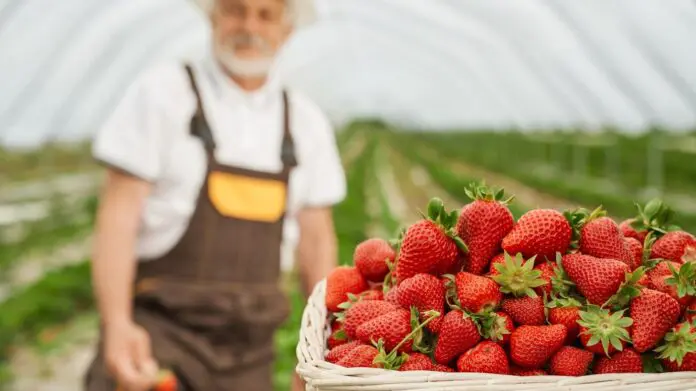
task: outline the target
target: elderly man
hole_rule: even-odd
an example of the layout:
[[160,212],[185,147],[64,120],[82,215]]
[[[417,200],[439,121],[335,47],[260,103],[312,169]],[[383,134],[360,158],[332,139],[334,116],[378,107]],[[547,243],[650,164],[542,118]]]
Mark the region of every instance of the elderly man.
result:
[[96,358],[86,374],[87,391],[145,390],[153,386],[158,368],[171,369],[189,391],[238,390],[272,390],[273,334],[289,314],[288,302],[279,285],[281,241],[286,224],[299,226],[298,265],[306,289],[312,287],[336,265],[336,247],[331,208],[345,197],[345,180],[330,124],[316,105],[301,95],[283,89],[273,72],[274,57],[293,29],[289,0],[214,0],[210,8],[213,36],[209,57],[191,64],[161,64],[143,73],[130,88],[95,140],[94,155],[109,169],[98,212],[93,268],[93,280],[102,322],[101,339]]

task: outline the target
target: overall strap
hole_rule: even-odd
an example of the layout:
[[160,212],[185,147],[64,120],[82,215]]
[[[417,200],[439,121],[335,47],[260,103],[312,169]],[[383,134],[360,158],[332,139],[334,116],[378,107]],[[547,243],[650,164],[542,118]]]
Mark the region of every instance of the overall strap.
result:
[[290,126],[290,120],[289,116],[290,108],[287,90],[282,90],[283,104],[283,137],[281,151],[281,160],[283,164],[283,169],[288,171],[292,168],[297,166],[297,161],[294,143]]
[[197,83],[191,66],[188,64],[185,66],[191,87],[195,95],[196,101],[196,110],[191,120],[190,127],[190,133],[194,136],[199,138],[203,142],[205,149],[209,156],[211,156],[216,146],[211,129],[206,118],[203,108],[201,95]]

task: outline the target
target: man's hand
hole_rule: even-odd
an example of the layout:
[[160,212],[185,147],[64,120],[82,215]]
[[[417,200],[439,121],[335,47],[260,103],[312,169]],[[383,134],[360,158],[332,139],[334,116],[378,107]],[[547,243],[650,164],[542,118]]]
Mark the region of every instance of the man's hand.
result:
[[116,380],[120,391],[147,391],[156,385],[158,368],[152,355],[150,337],[144,329],[132,322],[125,322],[118,324],[113,324],[105,328],[104,343],[105,362],[109,371]]
[[331,207],[323,207],[321,208],[305,208],[298,213],[298,222],[300,230],[300,240],[298,246],[298,264],[305,295],[309,295],[316,284],[328,275],[337,264],[337,245]]

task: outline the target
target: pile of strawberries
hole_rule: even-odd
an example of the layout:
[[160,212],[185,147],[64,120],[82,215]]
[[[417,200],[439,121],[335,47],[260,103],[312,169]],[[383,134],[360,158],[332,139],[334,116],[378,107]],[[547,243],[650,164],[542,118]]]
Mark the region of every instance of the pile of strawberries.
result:
[[673,212],[658,199],[638,208],[637,217],[617,223],[600,207],[592,211],[580,208],[563,212],[552,209],[532,209],[515,221],[503,192],[474,183],[466,190],[472,201],[458,211],[447,212],[441,200],[432,198],[423,219],[402,230],[397,240],[371,238],[359,244],[354,251],[354,266],[339,266],[326,279],[326,300],[331,330],[325,360],[346,367],[372,367],[403,371],[475,372],[523,376],[542,375],[577,376],[597,374],[696,370],[696,237],[670,224]]

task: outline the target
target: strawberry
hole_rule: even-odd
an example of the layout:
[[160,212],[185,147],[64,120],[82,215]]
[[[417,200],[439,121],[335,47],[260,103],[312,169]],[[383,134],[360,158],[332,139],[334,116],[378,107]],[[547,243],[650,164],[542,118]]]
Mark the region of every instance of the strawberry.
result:
[[550,361],[550,372],[552,375],[565,376],[582,376],[587,373],[594,356],[591,352],[578,348],[570,346],[562,346],[552,357]]
[[629,272],[629,268],[625,263],[611,259],[603,259],[597,258],[587,255],[577,253],[564,255],[562,259],[562,265],[570,278],[576,285],[581,294],[592,304],[601,305],[616,293],[625,279],[625,275]]
[[428,312],[428,319],[424,322],[419,324],[418,319],[420,315],[417,309],[413,307],[410,312],[403,309],[399,309],[379,316],[359,326],[356,333],[359,340],[365,343],[381,342],[386,351],[406,352],[410,352],[413,348],[422,349],[422,339],[423,337],[422,328],[435,318],[441,315],[435,311]]
[[327,341],[327,345],[329,349],[333,349],[335,347],[349,342],[348,337],[343,329],[342,323],[337,320],[334,320],[331,325],[332,332]]
[[462,208],[457,222],[456,229],[457,235],[468,245],[468,251],[465,262],[464,271],[475,274],[482,274],[488,266],[490,260],[499,250],[501,241],[512,229],[514,225],[514,218],[507,205],[511,199],[503,200],[504,194],[503,190],[494,191],[483,184],[472,184],[464,191],[473,201]]
[[548,296],[550,296],[552,292],[552,279],[556,274],[557,267],[554,263],[548,262],[542,262],[537,264],[534,269],[540,271],[540,277],[545,283],[539,287],[535,288],[535,292],[539,295],[543,296],[545,294]]
[[[444,314],[445,300],[445,288],[438,277],[428,274],[420,273],[403,281],[398,287],[399,293],[397,298],[400,305],[404,308],[408,309],[415,306],[421,314],[421,321],[424,321],[427,317],[426,313],[432,310],[437,311],[441,314]],[[438,334],[442,320],[442,316],[428,323],[428,329]]]
[[326,355],[325,360],[328,362],[335,363],[337,362],[353,349],[359,346],[364,345],[359,341],[351,341],[341,345],[337,346],[329,350],[329,351]]
[[678,302],[670,296],[661,292],[649,289],[643,289],[638,297],[632,299],[630,303],[630,313],[633,320],[633,324],[631,332],[631,336],[634,348],[641,353],[653,348],[677,322],[681,312]]
[[502,249],[511,254],[522,253],[526,259],[536,255],[536,262],[555,259],[556,252],[565,253],[570,246],[572,231],[570,224],[561,212],[550,209],[536,209],[527,212],[521,216],[517,223],[506,237],[502,241]]
[[519,327],[512,333],[510,341],[510,355],[513,362],[520,367],[536,369],[542,367],[562,346],[567,334],[566,326],[559,325],[530,326],[524,325]]
[[502,347],[495,343],[490,341],[483,341],[478,344],[461,355],[457,361],[457,368],[459,372],[472,372],[481,373],[504,374],[509,374],[510,370],[507,356]]
[[326,280],[326,286],[325,303],[328,311],[337,313],[340,309],[339,305],[348,300],[348,293],[356,294],[364,291],[368,289],[368,285],[366,281],[355,267],[343,266],[339,266],[331,271]]
[[689,306],[686,309],[684,313],[684,321],[692,323],[696,322],[696,300],[693,300]]
[[593,367],[593,373],[596,374],[623,373],[643,373],[643,363],[640,354],[630,347],[623,350],[615,353],[609,357],[600,356]]
[[379,238],[369,238],[357,245],[354,251],[353,260],[355,266],[366,280],[374,282],[382,282],[389,272],[389,263],[393,263],[396,255],[394,250],[386,240]]
[[441,329],[435,346],[434,355],[435,361],[440,364],[447,365],[455,358],[478,343],[481,338],[476,324],[472,318],[462,311],[456,310],[452,310],[444,316]]
[[489,278],[497,275],[501,273],[499,273],[495,265],[500,264],[504,264],[505,260],[506,253],[500,253],[496,255],[490,260],[488,274]]
[[599,207],[592,212],[581,221],[580,238],[580,244],[579,249],[581,253],[601,259],[611,259],[621,261],[630,267],[634,264],[633,254],[626,247],[624,243],[624,238],[614,220],[606,216],[606,211]]
[[651,259],[662,259],[680,263],[693,259],[696,254],[696,238],[689,233],[682,231],[671,231],[656,240],[652,246],[651,251]]
[[652,289],[668,294],[679,303],[681,308],[686,308],[692,302],[693,298],[696,294],[696,263],[688,262],[686,268],[675,268],[673,274],[662,276],[654,276],[650,284]]
[[360,301],[353,304],[344,312],[339,314],[338,317],[339,321],[343,322],[343,329],[346,335],[351,339],[357,338],[357,329],[364,323],[384,314],[401,309],[398,305],[384,301],[374,300],[372,301]]
[[541,272],[540,278],[545,282],[545,284],[536,288],[535,287],[535,292],[542,297],[545,293],[547,297],[553,296],[567,296],[570,292],[570,288],[575,285],[569,278],[562,265],[562,255],[558,252],[555,262],[547,261],[541,262],[537,262],[534,269]]
[[346,353],[341,359],[336,362],[337,365],[349,368],[356,367],[371,367],[376,368],[380,367],[380,364],[374,362],[379,354],[379,350],[373,346],[367,345],[359,345]]
[[489,314],[482,319],[482,325],[481,329],[484,338],[497,343],[502,346],[507,344],[509,342],[511,333],[513,332],[515,328],[512,318],[507,314],[501,311],[493,312]]
[[175,391],[179,389],[179,384],[178,380],[176,376],[173,372],[167,370],[159,371],[157,384],[153,387],[152,391]]
[[642,245],[643,242],[648,232],[644,230],[638,231],[631,225],[638,220],[634,218],[630,218],[622,221],[618,227],[622,234],[626,238],[632,238],[637,240]]
[[391,303],[399,305],[398,296],[398,288],[396,287],[392,287],[391,289],[387,291],[384,295],[384,300]]
[[526,296],[524,297],[515,298],[513,297],[504,299],[501,306],[504,312],[510,315],[510,316],[517,325],[542,325],[546,323],[545,307],[543,299],[540,297],[530,297]]
[[510,294],[519,297],[525,296],[536,297],[537,295],[534,289],[547,283],[541,277],[541,271],[534,269],[535,257],[530,258],[526,261],[522,258],[522,254],[518,253],[513,259],[506,251],[504,254],[505,261],[502,263],[496,263],[495,268],[499,274],[489,277],[500,285],[501,292],[505,294]]
[[557,298],[547,303],[549,324],[561,324],[567,327],[567,335],[565,344],[572,344],[578,336],[581,328],[577,322],[581,319],[579,315],[581,303],[575,299],[569,298]]
[[456,212],[447,213],[441,200],[433,197],[428,206],[428,217],[410,226],[405,232],[401,241],[399,254],[395,270],[397,284],[419,273],[439,274],[444,271],[450,269],[459,259],[460,251],[467,251],[466,245],[456,234],[454,228],[458,216]]
[[643,253],[643,246],[641,242],[634,238],[630,237],[624,237],[624,245],[629,253],[631,254],[631,258],[632,262],[628,265],[631,271],[642,265]]
[[450,279],[454,279],[454,285],[457,299],[461,308],[473,313],[494,309],[499,305],[502,299],[502,295],[499,285],[489,278],[465,272],[460,272],[453,276],[449,276]]
[[582,344],[588,351],[599,354],[605,354],[608,356],[618,350],[622,350],[626,343],[630,341],[629,333],[629,329],[633,323],[632,319],[624,316],[625,309],[612,313],[607,309],[592,305],[588,305],[587,310],[579,312],[580,319],[577,323],[581,327],[579,337]]
[[542,369],[525,369],[512,365],[510,369],[510,374],[516,376],[547,376],[548,374],[547,372]]
[[403,364],[400,366],[399,371],[425,371],[448,372],[453,372],[453,370],[447,366],[434,363],[432,361],[427,355],[420,353],[411,353]]
[[370,289],[368,290],[363,292],[358,295],[358,299],[361,300],[382,300],[384,299],[384,295],[382,291],[380,290],[374,289]]
[[696,371],[696,325],[685,322],[678,325],[665,336],[663,345],[654,350],[660,354],[659,357],[664,365],[670,372],[683,371]]

